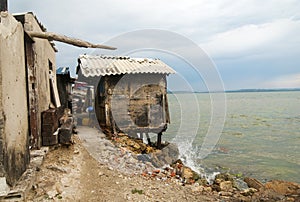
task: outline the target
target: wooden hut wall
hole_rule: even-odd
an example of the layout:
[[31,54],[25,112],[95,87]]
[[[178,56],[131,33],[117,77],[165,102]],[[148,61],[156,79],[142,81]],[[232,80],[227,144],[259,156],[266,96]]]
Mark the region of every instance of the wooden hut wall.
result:
[[157,133],[163,130],[169,122],[169,115],[167,102],[166,75],[160,74],[127,74],[129,75],[108,76],[102,77],[98,85],[96,107],[97,115],[101,128],[113,132],[122,131],[126,133],[135,132],[153,132]]

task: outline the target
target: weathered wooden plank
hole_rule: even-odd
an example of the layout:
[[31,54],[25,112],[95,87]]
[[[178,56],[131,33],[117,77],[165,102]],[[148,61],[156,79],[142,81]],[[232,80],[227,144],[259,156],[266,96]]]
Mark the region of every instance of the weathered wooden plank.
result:
[[117,48],[113,47],[99,44],[94,44],[89,42],[74,38],[69,37],[64,35],[60,35],[56,33],[48,32],[41,32],[27,31],[28,34],[32,37],[42,38],[44,39],[58,41],[72,45],[79,47],[90,48],[98,48],[105,49],[114,50]]

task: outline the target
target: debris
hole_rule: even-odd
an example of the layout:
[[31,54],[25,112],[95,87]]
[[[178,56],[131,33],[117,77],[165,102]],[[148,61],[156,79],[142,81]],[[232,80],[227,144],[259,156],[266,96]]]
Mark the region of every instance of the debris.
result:
[[48,166],[47,165],[47,169],[48,169],[52,170],[56,172],[67,173],[67,172],[64,168],[52,165]]

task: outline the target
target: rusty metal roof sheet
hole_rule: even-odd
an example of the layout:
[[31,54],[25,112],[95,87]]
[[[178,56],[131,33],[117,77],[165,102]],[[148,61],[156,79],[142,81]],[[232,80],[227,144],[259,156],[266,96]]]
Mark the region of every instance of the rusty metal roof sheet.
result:
[[176,73],[172,68],[158,59],[140,58],[133,58],[126,56],[107,56],[103,55],[99,56],[84,55],[80,55],[79,59],[78,59],[82,74],[86,77],[102,76],[111,75],[127,74],[146,73],[168,74],[172,74]]

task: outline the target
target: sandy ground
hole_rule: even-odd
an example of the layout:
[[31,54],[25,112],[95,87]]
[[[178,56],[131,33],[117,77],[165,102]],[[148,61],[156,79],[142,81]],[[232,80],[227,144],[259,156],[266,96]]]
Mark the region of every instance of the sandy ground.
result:
[[[108,145],[102,134],[95,129],[82,127],[78,129],[80,134],[74,137],[75,144],[68,147],[64,146],[53,147],[47,155],[43,164],[38,170],[37,175],[37,179],[35,184],[27,197],[27,201],[218,201],[222,199],[212,193],[205,194],[192,191],[191,187],[187,186],[182,186],[167,180],[163,181],[153,178],[147,179],[139,174],[134,174],[136,168],[128,168],[131,172],[123,172],[117,167],[110,166],[109,157],[99,156],[101,152],[99,149],[99,142],[104,141],[106,146]],[[102,150],[108,150],[105,146]]]

